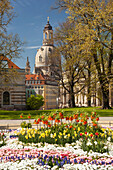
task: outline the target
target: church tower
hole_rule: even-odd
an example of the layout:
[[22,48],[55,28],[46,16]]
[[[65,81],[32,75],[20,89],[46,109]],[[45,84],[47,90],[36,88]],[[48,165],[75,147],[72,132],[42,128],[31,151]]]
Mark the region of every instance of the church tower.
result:
[[27,58],[26,67],[25,68],[25,72],[26,74],[30,74],[30,63],[28,57]]
[[43,45],[48,45],[53,46],[53,32],[52,27],[49,22],[49,16],[47,22],[47,23],[45,27],[44,26],[43,35]]
[[43,31],[43,44],[41,48],[37,50],[37,52],[35,58],[35,63],[34,74],[40,74],[40,73],[44,75],[50,75],[50,71],[49,66],[50,65],[49,61],[48,56],[52,54],[54,48],[53,37],[53,32],[52,27],[49,22],[49,18],[48,16],[47,23],[44,28]]

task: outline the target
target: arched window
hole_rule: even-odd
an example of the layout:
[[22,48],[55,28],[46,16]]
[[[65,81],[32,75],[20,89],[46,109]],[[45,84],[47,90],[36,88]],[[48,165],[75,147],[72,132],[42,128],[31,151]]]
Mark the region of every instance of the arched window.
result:
[[49,33],[49,39],[51,39],[51,33]]
[[47,31],[45,34],[45,39],[47,39]]
[[3,94],[3,105],[10,105],[10,96],[9,92],[5,91]]
[[39,59],[39,61],[42,62],[42,56],[40,54]]

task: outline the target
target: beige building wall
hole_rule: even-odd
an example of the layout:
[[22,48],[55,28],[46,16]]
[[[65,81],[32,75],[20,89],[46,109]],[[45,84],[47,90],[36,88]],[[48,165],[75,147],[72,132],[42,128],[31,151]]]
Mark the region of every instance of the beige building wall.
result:
[[[12,80],[11,77],[7,83],[4,82],[4,78],[3,80],[1,76],[0,83],[0,107],[3,109],[16,109],[21,110],[26,108],[26,99],[25,82],[25,70],[23,69],[18,69],[16,75],[15,73],[15,77],[13,76]],[[4,94],[6,91],[9,95],[9,102],[8,104],[4,104]]]
[[45,93],[44,98],[45,98],[45,102],[44,109],[53,109],[58,108],[59,103],[58,102],[58,86],[46,85],[45,86],[45,90],[44,88]]

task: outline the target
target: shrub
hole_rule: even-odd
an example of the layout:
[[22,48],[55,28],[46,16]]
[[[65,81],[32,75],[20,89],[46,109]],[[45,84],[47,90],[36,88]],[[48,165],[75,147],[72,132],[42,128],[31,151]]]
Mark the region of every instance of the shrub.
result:
[[21,128],[32,128],[32,126],[30,122],[28,123],[25,122],[27,121],[23,121],[21,124]]
[[43,107],[44,101],[44,100],[43,96],[39,95],[36,95],[36,97],[33,95],[31,95],[30,98],[27,99],[27,103],[25,104],[27,104],[27,108],[30,110],[39,110],[42,105]]

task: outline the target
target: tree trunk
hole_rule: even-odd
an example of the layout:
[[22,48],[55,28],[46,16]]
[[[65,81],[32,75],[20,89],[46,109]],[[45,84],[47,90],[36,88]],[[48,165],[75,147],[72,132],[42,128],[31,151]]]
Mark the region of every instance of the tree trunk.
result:
[[[101,90],[102,90],[102,109],[110,109],[111,107],[109,106],[109,88],[107,90],[105,90],[105,87],[103,85],[101,86]],[[109,87],[109,86],[108,87]]]
[[109,105],[109,82],[104,71],[102,74],[100,64],[97,58],[97,54],[95,53],[94,52],[93,56],[96,67],[97,72],[100,84],[100,86],[102,93],[102,108],[105,109],[110,109],[111,107]]
[[74,86],[73,82],[71,82],[70,91],[70,104],[73,109],[75,106],[75,101],[74,90]]
[[90,107],[91,105],[91,73],[90,69],[91,67],[91,63],[89,61],[88,66],[88,82],[87,95],[87,103],[88,101],[87,106]]
[[74,94],[71,94],[70,98],[71,96],[70,100],[71,98],[71,107],[74,108],[75,106],[75,98]]

